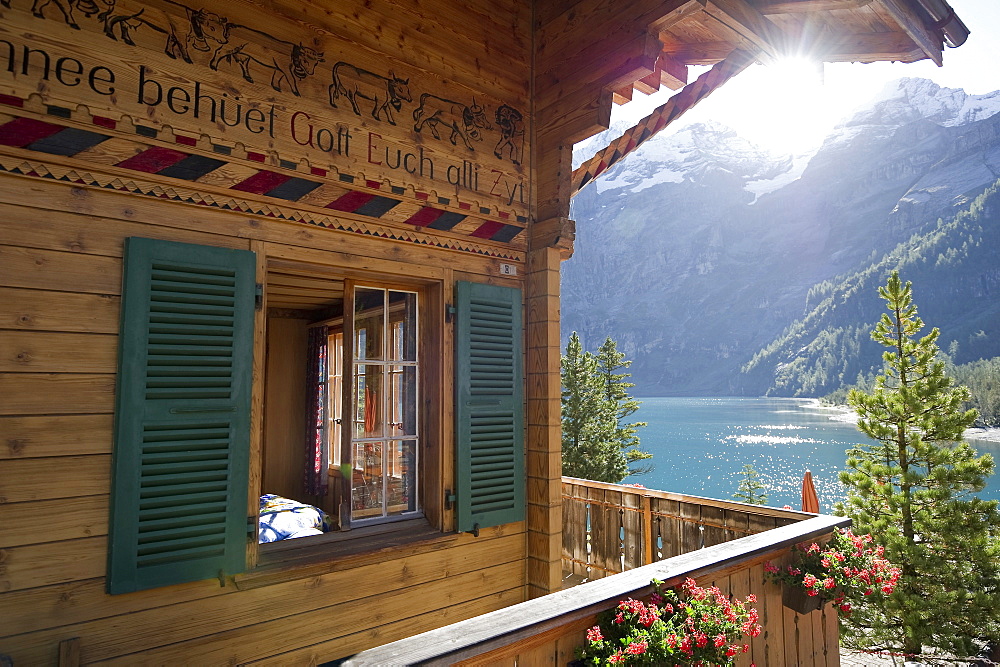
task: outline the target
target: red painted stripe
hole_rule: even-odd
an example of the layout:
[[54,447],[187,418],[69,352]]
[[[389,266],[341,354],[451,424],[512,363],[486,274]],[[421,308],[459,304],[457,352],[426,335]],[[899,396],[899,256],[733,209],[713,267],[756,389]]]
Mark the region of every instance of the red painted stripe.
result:
[[24,100],[21,98],[15,96],[0,94],[0,104],[22,108],[23,108]]
[[173,165],[188,156],[188,154],[169,148],[156,146],[148,149],[115,165],[147,173],[154,173]]
[[381,187],[382,183],[378,181],[366,180],[366,187],[372,188],[374,189],[378,189]]
[[408,219],[404,222],[420,227],[426,226],[437,220],[440,216],[444,214],[443,210],[432,208],[434,207],[423,207]]
[[263,194],[280,185],[290,180],[292,176],[269,171],[263,170],[233,186],[229,189],[257,194]]
[[113,119],[96,115],[92,117],[92,122],[96,125],[112,130],[116,129],[116,121]]
[[355,211],[368,202],[373,199],[377,195],[356,191],[349,191],[332,202],[326,205],[327,208],[345,212],[351,212]]
[[195,146],[197,143],[197,139],[193,137],[189,137],[180,135],[176,135],[175,138],[175,142],[179,144],[191,146]]
[[50,136],[64,129],[64,127],[29,118],[16,118],[0,127],[0,145],[16,147],[24,147],[36,141]]
[[262,153],[252,152],[247,152],[247,159],[254,161],[260,162],[264,163],[266,159],[266,155]]
[[327,170],[321,168],[315,167],[311,167],[310,170],[312,175],[324,177],[328,174]]
[[471,210],[471,204],[469,203],[459,202],[459,208],[465,210]]
[[426,201],[429,197],[429,193],[419,192],[415,192],[415,195],[417,199]]
[[496,221],[486,221],[470,235],[479,238],[489,238],[506,225],[503,223]]
[[499,217],[500,217],[504,219],[509,219],[510,215],[508,212],[498,212]]

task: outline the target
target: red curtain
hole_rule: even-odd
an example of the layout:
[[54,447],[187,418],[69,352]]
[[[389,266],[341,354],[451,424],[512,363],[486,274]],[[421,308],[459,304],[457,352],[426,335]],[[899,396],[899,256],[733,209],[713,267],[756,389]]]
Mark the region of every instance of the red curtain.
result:
[[327,425],[328,389],[328,326],[311,327],[308,333],[306,422],[304,488],[307,494],[322,496],[327,494],[329,450],[329,437]]

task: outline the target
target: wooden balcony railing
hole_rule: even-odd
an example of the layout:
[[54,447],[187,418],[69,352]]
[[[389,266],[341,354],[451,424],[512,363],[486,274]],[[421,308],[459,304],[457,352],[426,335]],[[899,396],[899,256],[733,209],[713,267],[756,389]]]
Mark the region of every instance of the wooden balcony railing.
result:
[[[360,653],[347,660],[346,665],[420,664],[435,665],[566,665],[574,659],[575,648],[584,642],[585,630],[596,623],[598,614],[628,597],[641,598],[651,594],[650,581],[655,578],[672,587],[689,577],[740,597],[755,593],[763,632],[750,642],[751,650],[736,661],[738,667],[799,665],[834,666],[840,663],[837,615],[830,605],[802,616],[782,606],[781,587],[764,581],[763,562],[785,560],[792,545],[829,536],[835,528],[849,525],[848,519],[754,506],[628,487],[564,478],[564,541],[573,553],[564,560],[582,575],[596,580]],[[650,564],[642,564],[652,557],[664,558]],[[626,570],[615,574],[617,566]]]
[[562,489],[563,511],[563,568],[575,581],[597,579],[662,560],[797,522],[812,516],[801,512],[685,495],[663,491],[563,477]]

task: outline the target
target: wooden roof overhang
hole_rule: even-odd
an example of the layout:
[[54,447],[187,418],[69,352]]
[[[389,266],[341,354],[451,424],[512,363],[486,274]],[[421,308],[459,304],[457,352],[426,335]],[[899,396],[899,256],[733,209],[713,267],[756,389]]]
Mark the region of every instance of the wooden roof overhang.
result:
[[[559,141],[573,143],[609,126],[611,103],[628,103],[636,90],[648,94],[665,87],[678,91],[667,102],[573,172],[568,184],[551,203],[568,203],[568,198],[755,61],[765,62],[785,55],[804,56],[819,62],[932,61],[941,66],[944,45],[959,46],[967,39],[969,31],[944,0],[650,0],[622,3],[583,0],[557,14],[540,10],[538,56],[543,67],[535,83],[541,146],[561,135]],[[605,27],[584,46],[568,40],[582,24]],[[688,72],[691,65],[713,66],[696,80],[689,83]],[[540,219],[544,220],[546,201],[540,201]]]

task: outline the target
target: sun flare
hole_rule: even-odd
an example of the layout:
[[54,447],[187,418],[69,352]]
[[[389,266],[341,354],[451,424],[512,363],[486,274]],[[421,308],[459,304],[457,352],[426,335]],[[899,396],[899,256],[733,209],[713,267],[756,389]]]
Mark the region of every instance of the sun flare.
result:
[[731,92],[739,97],[739,111],[733,119],[738,131],[752,141],[771,151],[796,154],[809,149],[821,140],[832,124],[826,91],[823,85],[823,63],[800,57],[784,57],[762,66],[756,66],[744,73],[744,77]]

